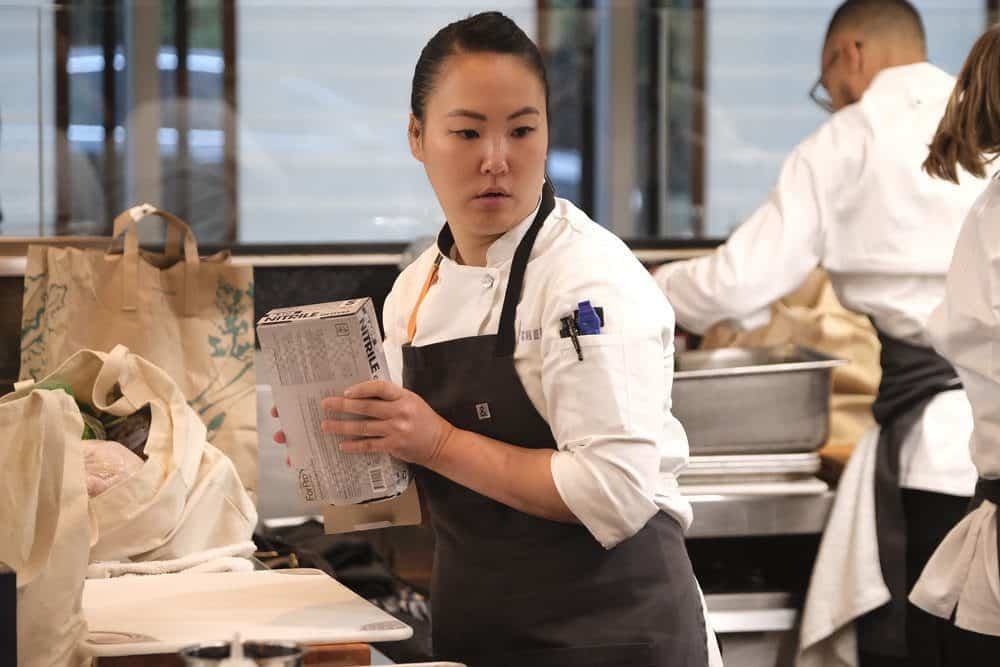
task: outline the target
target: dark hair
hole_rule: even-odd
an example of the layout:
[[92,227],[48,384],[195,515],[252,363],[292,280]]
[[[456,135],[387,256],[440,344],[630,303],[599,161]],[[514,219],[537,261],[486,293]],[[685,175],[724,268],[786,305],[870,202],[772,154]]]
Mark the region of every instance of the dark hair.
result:
[[919,13],[913,5],[906,0],[846,0],[835,12],[828,26],[825,42],[837,31],[847,27],[860,28],[869,33],[895,34],[918,46],[922,51],[926,52],[926,33]]
[[450,56],[465,53],[492,53],[512,55],[521,58],[538,77],[543,86],[547,110],[549,99],[549,88],[544,63],[540,52],[535,44],[514,21],[501,13],[493,11],[477,14],[449,24],[436,33],[423,48],[414,70],[411,92],[411,111],[418,120],[423,121],[427,99],[432,91],[437,76],[445,60]]
[[976,41],[961,70],[941,121],[929,147],[930,153],[923,165],[924,170],[932,176],[958,183],[958,165],[968,172],[981,178],[986,176],[985,166],[992,162],[1000,151],[1000,23],[992,27]]

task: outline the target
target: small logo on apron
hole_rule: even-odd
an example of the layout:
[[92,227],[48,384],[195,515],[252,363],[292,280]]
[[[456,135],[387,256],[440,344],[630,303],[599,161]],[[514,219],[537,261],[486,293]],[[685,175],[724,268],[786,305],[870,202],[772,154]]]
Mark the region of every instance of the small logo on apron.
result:
[[488,403],[480,403],[475,406],[477,414],[479,420],[487,420],[491,419],[491,415]]

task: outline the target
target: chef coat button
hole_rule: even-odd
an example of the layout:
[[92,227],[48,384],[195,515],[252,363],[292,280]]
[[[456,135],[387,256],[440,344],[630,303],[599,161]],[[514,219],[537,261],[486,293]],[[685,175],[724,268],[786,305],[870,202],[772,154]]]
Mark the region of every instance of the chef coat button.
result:
[[483,286],[487,289],[492,288],[495,282],[493,277],[489,275],[485,275],[482,281]]

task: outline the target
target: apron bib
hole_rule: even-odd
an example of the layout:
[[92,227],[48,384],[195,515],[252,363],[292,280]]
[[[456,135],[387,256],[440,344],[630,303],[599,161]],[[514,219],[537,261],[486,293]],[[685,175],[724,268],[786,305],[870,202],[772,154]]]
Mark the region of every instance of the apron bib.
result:
[[[417,485],[427,504],[436,542],[431,591],[433,649],[437,659],[462,661],[473,667],[688,667],[705,667],[708,663],[706,630],[701,602],[679,523],[660,511],[635,536],[606,551],[582,525],[561,523],[531,516],[479,494],[425,468],[415,467]],[[498,334],[463,338],[419,347],[403,346],[404,383],[454,426],[526,448],[557,449],[547,421],[534,409],[514,366],[515,314],[531,249],[542,225],[554,207],[554,194],[546,182],[540,209],[514,254]],[[446,225],[438,244],[445,252],[452,242]],[[422,293],[434,284],[439,257]],[[420,298],[411,317],[411,337]]]

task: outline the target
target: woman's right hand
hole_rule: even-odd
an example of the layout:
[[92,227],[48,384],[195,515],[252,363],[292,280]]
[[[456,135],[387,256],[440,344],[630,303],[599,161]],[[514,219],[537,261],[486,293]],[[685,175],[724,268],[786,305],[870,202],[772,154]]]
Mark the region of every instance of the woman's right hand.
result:
[[[274,442],[283,445],[287,445],[287,440],[283,430],[280,429],[274,433],[273,438]],[[271,406],[270,413],[273,418],[278,419],[279,415],[276,406]],[[286,456],[285,462],[287,467],[291,466],[289,457]]]

